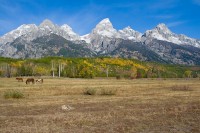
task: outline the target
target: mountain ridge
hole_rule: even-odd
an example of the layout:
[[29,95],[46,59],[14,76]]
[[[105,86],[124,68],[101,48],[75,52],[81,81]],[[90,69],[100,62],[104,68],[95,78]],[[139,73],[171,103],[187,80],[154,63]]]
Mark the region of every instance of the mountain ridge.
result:
[[[62,47],[66,46],[65,42],[70,41],[70,43],[81,47],[81,51],[87,56],[111,56],[133,58],[143,60],[149,60],[181,64],[190,64],[188,65],[200,64],[197,60],[200,59],[200,41],[196,39],[191,38],[181,34],[174,33],[163,23],[158,24],[154,29],[148,30],[144,33],[141,33],[132,29],[130,26],[128,26],[120,30],[115,29],[112,24],[109,18],[105,18],[97,24],[95,28],[88,34],[81,36],[74,32],[72,28],[68,25],[64,24],[60,26],[46,19],[40,24],[38,26],[34,24],[24,24],[0,37],[0,56],[10,57],[17,58],[33,58],[36,56],[25,56],[27,51],[38,51],[42,52],[41,48],[42,48],[45,43],[45,47],[55,53],[55,56],[62,56],[69,55],[63,52],[67,52],[71,48],[62,51],[63,55],[59,53],[56,49],[62,49]],[[65,39],[62,44],[55,48],[56,44],[59,40],[55,38]],[[43,44],[34,40],[44,37],[44,41]],[[49,39],[56,40],[53,45],[49,45]],[[80,53],[73,49],[74,55],[79,54],[84,55]],[[41,56],[35,57],[38,58],[44,56],[42,53],[37,53]],[[146,51],[152,54],[145,54]],[[152,55],[153,58],[147,57]],[[195,51],[191,49],[198,49]],[[83,49],[88,52],[84,52]],[[154,58],[156,56],[158,60]],[[45,55],[48,55],[48,51],[47,53]]]
[[[176,34],[170,31],[167,26],[163,23],[158,24],[154,29],[148,30],[144,33],[141,33],[132,29],[130,26],[128,26],[120,30],[116,30],[113,26],[109,18],[105,18],[97,24],[96,28],[93,29],[92,32],[95,33],[108,37],[112,37],[125,39],[137,41],[140,40],[141,35],[142,37],[147,36],[150,34],[151,37],[155,38],[159,40],[163,40],[179,44],[184,43],[185,40],[190,40],[190,43],[194,43],[193,47],[200,47],[200,40],[191,38],[186,36],[187,35],[180,34]],[[20,26],[16,29],[9,32],[0,37],[0,44],[3,44],[7,42],[10,42],[20,36],[28,33],[29,32],[33,32],[34,29],[47,30],[47,32],[52,32],[62,36],[65,36],[63,37],[72,41],[76,40],[80,40],[82,39],[86,41],[87,40],[83,37],[86,35],[80,36],[76,33],[73,30],[69,25],[65,24],[59,26],[55,24],[51,21],[47,19],[46,19],[37,26],[34,24],[24,24]],[[159,31],[164,31],[164,35],[169,34],[175,35],[176,37],[173,36],[173,39],[175,39],[176,40],[169,40],[172,39],[172,38],[168,39],[163,37],[164,36],[160,37],[160,35],[156,34],[157,35],[159,35],[156,38],[154,33],[153,35],[148,32],[155,32],[157,29],[157,33],[159,33]],[[63,35],[65,33],[58,33],[61,31],[57,31],[55,30],[60,30],[63,32],[64,32],[71,33],[69,34],[76,36],[70,38]],[[4,41],[9,34],[14,34],[12,40],[8,40]],[[134,37],[133,31],[134,32],[138,35],[134,35],[138,38]],[[124,37],[124,32],[126,33],[126,37]],[[131,31],[133,32],[130,33],[130,30]],[[181,40],[178,40],[176,39],[180,39]],[[121,31],[121,36],[120,34]]]

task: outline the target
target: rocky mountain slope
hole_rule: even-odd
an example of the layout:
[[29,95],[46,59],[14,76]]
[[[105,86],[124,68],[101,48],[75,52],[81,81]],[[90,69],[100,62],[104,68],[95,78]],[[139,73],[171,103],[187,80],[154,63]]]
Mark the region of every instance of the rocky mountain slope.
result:
[[[62,37],[55,34],[48,34],[50,35],[45,35],[32,40],[33,41],[27,41],[26,38],[21,37],[16,39],[11,43],[8,43],[6,44],[4,49],[9,51],[4,51],[2,54],[2,56],[6,57],[21,58],[38,58],[48,56],[56,56],[75,57],[91,57],[95,55],[90,49],[88,49],[84,43],[82,44],[78,44],[74,42],[69,41]],[[9,46],[9,50],[8,48]]]
[[73,31],[71,27],[66,24],[59,26],[53,23],[49,20],[45,20],[39,25],[32,24],[22,25],[16,29],[0,37],[0,56],[16,58],[39,58],[45,56],[56,56],[79,57],[108,56],[115,57],[132,58],[141,60],[146,61],[155,61],[159,62],[176,64],[195,65],[200,65],[200,40],[194,39],[181,34],[181,35],[176,34],[171,31],[165,24],[161,24],[157,25],[154,29],[148,30],[143,34],[139,32],[132,29],[129,26],[121,30],[116,30],[108,18],[106,18],[99,22],[94,29],[90,33],[83,36],[80,36]]
[[144,41],[147,41],[147,43],[153,39],[155,39],[169,42],[179,45],[190,45],[195,47],[199,47],[200,49],[200,40],[190,38],[182,34],[179,35],[172,32],[171,32],[165,24],[160,24],[158,25],[157,25],[155,29],[149,30],[146,31],[142,37],[143,42]]

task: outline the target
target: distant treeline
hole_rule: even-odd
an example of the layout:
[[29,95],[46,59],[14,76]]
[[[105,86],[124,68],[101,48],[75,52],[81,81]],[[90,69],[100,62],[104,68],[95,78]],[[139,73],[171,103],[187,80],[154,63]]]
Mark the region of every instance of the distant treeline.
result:
[[3,77],[29,76],[46,76],[59,77],[82,78],[107,77],[128,78],[132,79],[137,78],[195,78],[200,77],[200,66],[192,66],[170,65],[162,64],[151,62],[143,62],[136,60],[131,59],[113,58],[106,57],[98,58],[75,58],[53,57],[46,57],[38,59],[16,59],[6,58],[0,57],[0,76]]

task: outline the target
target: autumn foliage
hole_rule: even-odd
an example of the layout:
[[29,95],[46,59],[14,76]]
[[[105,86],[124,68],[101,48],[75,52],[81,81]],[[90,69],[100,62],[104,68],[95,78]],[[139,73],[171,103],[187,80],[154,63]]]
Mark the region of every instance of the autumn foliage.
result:
[[196,66],[194,67],[175,65],[171,65],[161,64],[149,62],[143,62],[136,60],[131,59],[113,58],[104,57],[100,58],[73,58],[53,57],[49,57],[38,59],[16,59],[4,58],[0,57],[0,76],[3,77],[26,76],[54,76],[76,78],[83,78],[106,77],[116,77],[120,79],[123,78],[127,79],[146,78],[191,78],[195,77],[195,78],[199,77],[200,73],[200,67]]

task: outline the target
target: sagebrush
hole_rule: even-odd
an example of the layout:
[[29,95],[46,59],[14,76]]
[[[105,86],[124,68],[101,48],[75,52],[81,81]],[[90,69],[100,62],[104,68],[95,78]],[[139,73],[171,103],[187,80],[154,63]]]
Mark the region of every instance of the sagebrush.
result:
[[6,91],[4,94],[4,98],[8,99],[11,98],[17,99],[24,98],[24,94],[22,92],[15,90],[8,90],[10,91]]

